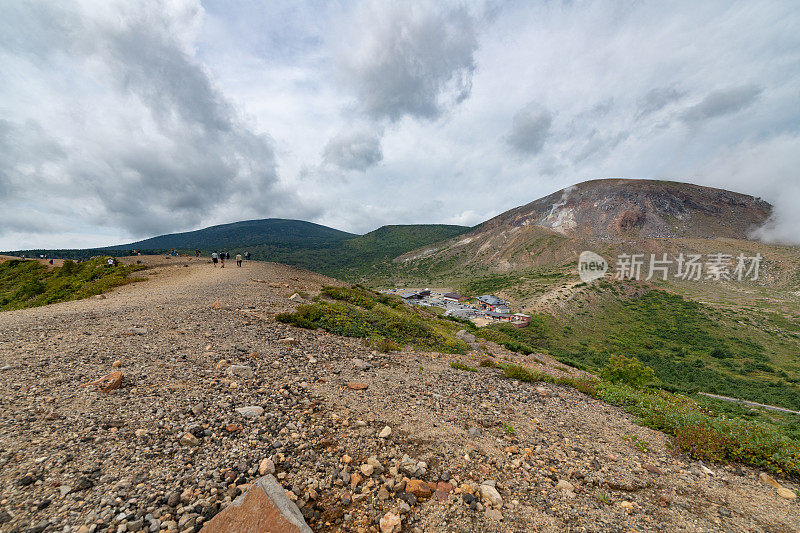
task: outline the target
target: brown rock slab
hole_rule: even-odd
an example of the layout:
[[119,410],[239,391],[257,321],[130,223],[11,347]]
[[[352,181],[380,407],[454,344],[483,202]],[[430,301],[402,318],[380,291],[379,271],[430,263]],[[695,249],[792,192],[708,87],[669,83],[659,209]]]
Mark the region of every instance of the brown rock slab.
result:
[[204,525],[201,531],[205,533],[312,533],[296,505],[287,498],[282,487],[273,476],[269,475],[258,479],[246,492],[237,498],[225,509]]
[[431,496],[431,492],[430,488],[427,483],[421,480],[417,479],[411,479],[406,482],[405,491],[414,494],[418,498],[427,498]]
[[367,389],[369,385],[364,383],[354,382],[350,382],[352,383],[348,383],[347,387],[352,390],[356,390],[358,391]]
[[653,465],[649,464],[643,464],[641,467],[649,472],[660,475],[664,475],[664,472],[659,468]]
[[792,500],[797,499],[797,493],[790,489],[783,487],[777,489],[777,493],[780,497],[788,500]]
[[104,377],[89,383],[83,385],[82,388],[89,387],[95,388],[101,392],[106,393],[121,388],[123,377],[121,371],[114,371],[105,376]]
[[770,486],[776,489],[782,488],[782,486],[771,476],[767,474],[762,472],[759,476],[760,481],[766,485]]

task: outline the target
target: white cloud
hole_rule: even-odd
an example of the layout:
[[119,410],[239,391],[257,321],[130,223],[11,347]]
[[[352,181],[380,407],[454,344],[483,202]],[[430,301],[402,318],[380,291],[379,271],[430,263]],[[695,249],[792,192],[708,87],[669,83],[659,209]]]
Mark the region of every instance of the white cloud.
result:
[[357,109],[375,120],[387,119],[395,122],[404,116],[422,118],[436,118],[449,106],[462,101],[469,96],[475,67],[473,55],[478,45],[474,19],[463,6],[432,2],[406,2],[374,1],[362,3],[347,19],[348,23],[341,27],[338,60],[341,79],[357,96]]
[[342,133],[330,139],[323,152],[324,163],[346,170],[354,170],[363,171],[379,163],[383,158],[381,146],[381,135],[367,129],[362,129],[350,132]]

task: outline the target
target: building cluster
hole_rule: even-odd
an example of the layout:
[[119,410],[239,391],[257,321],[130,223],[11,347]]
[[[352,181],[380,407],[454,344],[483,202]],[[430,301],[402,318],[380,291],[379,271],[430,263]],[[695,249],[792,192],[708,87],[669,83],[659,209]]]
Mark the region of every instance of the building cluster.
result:
[[410,290],[401,292],[397,289],[392,289],[385,292],[398,294],[408,304],[445,308],[444,315],[473,320],[478,319],[486,319],[492,322],[507,322],[519,327],[524,327],[530,324],[530,316],[523,313],[512,313],[508,302],[494,295],[483,295],[473,298],[467,297],[454,292],[436,293],[427,288],[418,290]]

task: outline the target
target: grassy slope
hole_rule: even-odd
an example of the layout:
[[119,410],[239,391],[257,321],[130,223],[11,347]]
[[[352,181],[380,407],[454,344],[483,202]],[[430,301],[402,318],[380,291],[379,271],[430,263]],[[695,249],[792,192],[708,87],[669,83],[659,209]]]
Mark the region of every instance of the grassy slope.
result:
[[[668,388],[685,392],[710,392],[800,410],[800,362],[797,357],[800,321],[766,315],[743,325],[741,312],[714,308],[659,290],[654,290],[640,295],[624,296],[625,289],[615,284],[606,283],[590,287],[573,303],[573,315],[547,316],[548,330],[545,349],[558,359],[592,369],[600,368],[607,363],[610,355],[619,353],[639,359],[655,369],[657,377]],[[769,322],[772,331],[767,333],[761,322]]]
[[35,261],[10,260],[0,263],[0,310],[19,309],[90,297],[136,280],[129,278],[129,274],[144,267],[136,266],[122,266],[110,267],[106,264],[108,257],[100,257],[83,263],[65,262],[63,267],[50,268]]

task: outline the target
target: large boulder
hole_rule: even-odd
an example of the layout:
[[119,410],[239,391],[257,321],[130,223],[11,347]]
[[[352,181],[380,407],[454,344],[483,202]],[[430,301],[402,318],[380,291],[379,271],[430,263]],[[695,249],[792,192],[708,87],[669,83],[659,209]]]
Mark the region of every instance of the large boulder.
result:
[[312,533],[296,505],[288,499],[283,488],[272,475],[267,475],[254,482],[249,490],[237,498],[225,509],[204,525],[201,533]]

